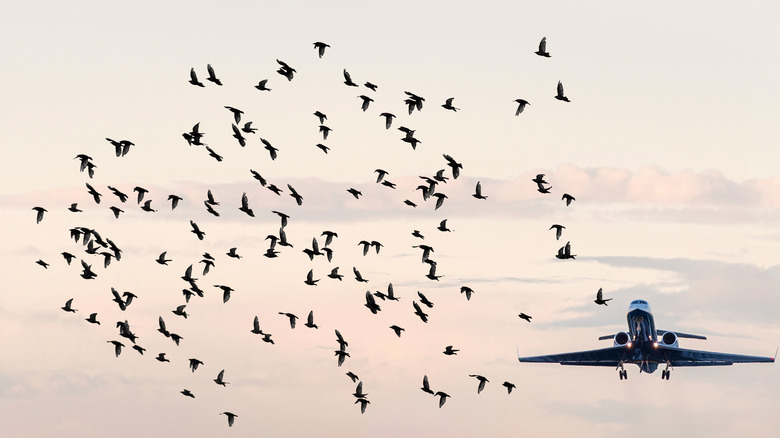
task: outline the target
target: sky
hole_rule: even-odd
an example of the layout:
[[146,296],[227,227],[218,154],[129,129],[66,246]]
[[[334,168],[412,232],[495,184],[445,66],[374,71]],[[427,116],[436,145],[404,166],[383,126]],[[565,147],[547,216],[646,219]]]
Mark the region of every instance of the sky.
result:
[[[0,30],[4,59],[0,139],[7,151],[0,177],[5,288],[0,305],[0,418],[7,436],[46,437],[229,436],[467,436],[656,434],[657,428],[709,436],[770,433],[780,426],[774,409],[780,402],[780,381],[772,363],[675,369],[669,382],[628,367],[629,380],[620,382],[614,369],[518,363],[517,357],[609,347],[597,337],[626,329],[625,311],[634,298],[650,301],[658,328],[705,335],[708,341],[681,339],[682,347],[772,357],[780,341],[777,247],[780,242],[778,150],[780,7],[772,2],[661,2],[648,6],[607,2],[354,2],[229,2],[194,5],[190,2],[10,2]],[[93,228],[123,250],[108,266],[69,237],[73,227]],[[184,302],[182,274],[190,264],[205,295],[186,302],[187,319],[170,313]],[[447,197],[438,209],[415,188],[442,168],[448,180],[436,186]],[[224,106],[238,107],[257,130],[242,148],[232,134],[233,115]],[[332,261],[302,254],[327,229],[335,232]],[[281,224],[274,210],[290,215],[284,230],[292,247],[278,247],[278,258],[262,257]],[[365,292],[386,291],[391,283],[399,302],[377,300],[382,310],[374,315],[365,306]],[[220,162],[181,137],[197,123]],[[139,355],[114,325],[126,319],[147,353]],[[362,415],[347,371],[357,373],[370,402]],[[420,291],[434,303],[425,324],[412,312]],[[419,244],[432,246],[438,280],[429,280]],[[111,287],[138,296],[123,312],[112,300]],[[344,336],[350,356],[338,367],[335,329]],[[132,188],[145,187],[154,212],[141,211]],[[426,375],[433,390],[451,395],[444,406],[420,389]],[[407,113],[405,90],[425,98],[422,110]],[[117,158],[107,138],[134,142],[127,155]],[[158,332],[158,317],[183,338],[179,346]],[[250,168],[283,190],[278,197],[251,177]],[[94,178],[79,170],[78,153],[92,156]],[[277,73],[279,59],[297,70],[291,82]],[[554,254],[569,241],[576,260],[557,260]],[[255,315],[275,345],[250,332]],[[540,194],[531,179],[542,172],[552,189]],[[330,135],[324,140],[314,111],[326,113]],[[220,216],[211,216],[202,204],[211,190]],[[398,126],[411,128],[420,143],[412,150]],[[362,254],[361,240],[382,242],[381,251]],[[80,260],[91,265],[98,278],[82,279]],[[377,183],[375,169],[384,169],[394,189]],[[212,65],[223,86],[206,81],[206,64]],[[255,217],[237,211],[245,192]],[[444,154],[463,164],[455,180]],[[606,307],[592,303],[599,287],[610,300]],[[210,272],[203,274],[204,252],[216,258]],[[551,58],[534,55],[543,36]],[[571,102],[554,100],[559,80]],[[312,45],[315,40],[330,44],[321,59]],[[191,232],[191,219],[207,234],[201,242]],[[471,373],[490,379],[481,394]],[[98,205],[87,192],[86,182],[103,195]],[[235,289],[227,303],[214,285]],[[304,197],[300,207],[289,194],[288,183]],[[390,129],[385,129],[383,111],[397,115]],[[115,357],[111,340],[121,340],[127,346]],[[205,362],[195,373],[188,368],[189,357]],[[260,137],[279,149],[273,161]],[[302,326],[311,310],[319,329]],[[206,86],[188,84],[190,68]],[[131,195],[124,204],[106,186]],[[171,262],[166,267],[154,261],[165,250]],[[224,368],[227,388],[212,382]],[[515,98],[530,102],[517,117]],[[441,353],[448,344],[461,351],[453,357]],[[299,316],[295,330],[281,312]],[[360,87],[344,85],[344,69]],[[184,198],[172,211],[168,194]],[[326,277],[338,265],[343,281]],[[487,200],[473,198],[478,181]],[[566,226],[557,241],[551,224]],[[360,94],[374,99],[362,112]],[[560,198],[565,192],[576,198],[568,207]],[[60,310],[71,297],[75,314]],[[83,321],[96,311],[100,326]],[[457,112],[441,108],[451,96]],[[265,78],[271,92],[253,88]],[[36,205],[48,210],[36,224]],[[238,414],[229,428],[224,411]],[[311,269],[317,286],[303,283]],[[517,386],[510,395],[502,385],[505,380]],[[356,282],[352,267],[370,281]],[[76,254],[70,266],[59,253]],[[108,207],[125,210],[117,220]],[[475,290],[468,301],[460,286]],[[234,246],[242,259],[225,255]],[[389,327],[405,328],[399,339]],[[66,210],[75,201],[83,213]],[[170,363],[153,359],[164,351]],[[449,233],[436,229],[445,218]]]

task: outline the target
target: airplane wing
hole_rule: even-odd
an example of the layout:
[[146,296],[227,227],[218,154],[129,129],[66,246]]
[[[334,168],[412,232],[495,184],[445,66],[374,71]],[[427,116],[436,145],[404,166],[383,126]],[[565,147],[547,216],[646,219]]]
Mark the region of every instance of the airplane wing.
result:
[[625,357],[627,347],[623,346],[618,346],[600,349],[576,352],[528,357],[517,357],[520,362],[558,363],[562,365],[601,366],[605,366],[618,367],[620,363]]
[[772,357],[753,356],[734,354],[714,352],[686,349],[675,347],[659,345],[661,352],[665,354],[673,367],[692,366],[721,366],[730,365],[737,363],[774,362],[776,358]]

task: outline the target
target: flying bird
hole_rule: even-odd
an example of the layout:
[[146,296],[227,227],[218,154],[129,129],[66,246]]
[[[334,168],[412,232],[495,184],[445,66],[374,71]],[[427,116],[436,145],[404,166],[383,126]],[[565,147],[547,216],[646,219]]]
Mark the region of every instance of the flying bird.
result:
[[364,398],[360,398],[356,400],[355,403],[356,404],[360,403],[361,410],[361,414],[365,413],[365,411],[367,404],[370,404],[370,401]]
[[445,403],[447,398],[451,396],[441,391],[437,391],[434,395],[440,397],[439,402],[439,408],[441,408]]
[[559,249],[557,255],[556,253],[556,258],[561,259],[574,259],[576,255],[572,254],[571,253],[571,249],[570,242],[567,242],[567,244]]
[[530,323],[532,318],[532,317],[526,314],[521,312],[518,316],[522,319],[525,320]]
[[405,330],[405,329],[395,325],[390,326],[390,327],[400,339],[401,335],[401,332]]
[[313,279],[313,269],[310,269],[308,273],[307,272],[307,277],[305,281],[304,280],[305,284],[312,286],[316,286],[316,283],[321,280],[317,279]]
[[424,375],[423,380],[423,385],[421,388],[421,390],[432,395],[434,395],[434,393],[430,388],[429,381],[427,375]]
[[362,103],[361,108],[364,112],[369,108],[369,104],[374,101],[373,99],[369,97],[364,95],[357,96],[362,99]]
[[115,355],[117,358],[121,353],[121,349],[125,346],[121,342],[113,340],[109,341],[106,342],[114,345]]
[[344,82],[345,84],[349,86],[358,87],[358,86],[359,85],[352,81],[350,74],[344,68],[343,73],[343,75],[345,79]]
[[558,224],[554,224],[548,229],[551,230],[555,229],[556,231],[556,240],[560,240],[559,239],[562,233],[562,229],[566,229],[564,228],[566,227]]
[[199,240],[203,240],[204,236],[205,236],[205,232],[202,232],[194,221],[190,220],[190,223],[192,228],[191,232],[195,234],[198,238]]
[[320,124],[322,125],[327,118],[326,114],[325,114],[318,110],[313,113],[318,119]]
[[566,204],[566,206],[568,206],[570,205],[572,201],[576,200],[574,197],[566,193],[565,192],[562,196],[562,200],[564,200]]
[[366,304],[365,305],[373,314],[377,314],[377,312],[381,310],[380,306],[376,303],[374,298],[370,291],[367,291],[365,295],[366,300]]
[[526,106],[531,104],[529,102],[523,99],[515,99],[514,102],[518,103],[518,106],[516,110],[516,116],[520,116],[518,115],[523,112]]
[[570,102],[569,98],[564,95],[564,89],[561,81],[559,81],[557,87],[557,93],[555,97],[558,101],[559,100],[567,102]]
[[447,162],[447,165],[451,167],[453,178],[457,179],[460,173],[460,169],[464,168],[463,167],[462,164],[454,160],[451,156],[447,154],[443,154],[443,156]]
[[413,306],[415,310],[414,314],[418,316],[425,323],[427,323],[427,319],[428,315],[422,311],[421,307],[417,303],[416,301],[413,301]]
[[478,181],[476,185],[475,192],[472,196],[478,199],[487,199],[487,196],[483,196],[482,193],[481,183]]
[[217,378],[215,379],[213,379],[215,383],[224,387],[230,382],[224,382],[224,374],[225,370],[223,368],[218,374]]
[[289,324],[290,322],[291,329],[294,329],[296,325],[296,321],[298,318],[297,316],[291,313],[281,312],[277,312],[281,315],[282,315],[286,316],[289,320]]
[[460,291],[461,293],[465,293],[467,300],[470,300],[471,295],[474,293],[473,289],[469,287],[465,286],[461,286]]
[[385,123],[386,129],[390,129],[393,120],[396,116],[390,113],[384,112],[380,114],[380,116],[385,118]]
[[456,355],[459,350],[458,349],[454,349],[452,345],[448,346],[447,346],[444,351],[443,354],[448,355]]
[[478,391],[478,395],[484,389],[485,385],[489,380],[483,376],[474,374],[470,375],[469,376],[469,377],[473,377],[479,380]]
[[188,397],[195,398],[193,393],[189,390],[187,389],[183,389],[180,393]]
[[267,88],[267,85],[268,79],[264,79],[260,81],[259,81],[257,85],[253,86],[257,89],[261,91],[270,91],[273,89]]
[[63,307],[61,307],[61,309],[67,312],[75,313],[77,310],[78,309],[73,309],[72,306],[73,298],[69,298],[71,299],[68,299]]
[[100,325],[100,322],[96,319],[97,315],[97,313],[91,313],[89,317],[85,319],[87,321],[93,324],[97,324]]
[[315,49],[317,49],[319,58],[320,58],[324,55],[326,47],[331,47],[327,44],[319,41],[313,43]]
[[170,194],[167,199],[172,202],[171,203],[171,209],[174,210],[178,205],[178,204],[182,199],[181,197],[173,194]]
[[455,112],[459,110],[459,108],[457,108],[452,105],[452,100],[453,102],[454,98],[447,98],[445,104],[441,105],[444,108],[448,110],[451,110]]
[[356,267],[353,267],[353,272],[355,276],[355,279],[359,282],[368,282],[368,280],[363,278],[361,274],[357,269]]
[[190,75],[190,79],[189,83],[196,86],[203,87],[204,87],[204,84],[199,81],[195,72],[194,68],[191,68]]
[[314,322],[313,310],[311,311],[310,311],[307,317],[307,321],[304,325],[309,328],[319,329],[318,328],[318,327]]
[[538,47],[538,51],[534,52],[535,53],[540,56],[545,57],[550,57],[550,55],[546,50],[546,37],[543,37],[540,42]]
[[37,206],[32,208],[32,210],[34,210],[37,212],[36,217],[36,223],[40,223],[42,220],[44,215],[45,214],[43,213],[48,211],[46,209],[42,207]]
[[597,292],[596,298],[594,302],[599,305],[603,305],[607,306],[607,301],[613,300],[611,299],[613,298],[603,299],[603,290],[601,287]]
[[517,386],[516,385],[507,381],[504,381],[502,385],[507,388],[507,394],[511,394],[513,389]]
[[226,412],[222,412],[221,415],[226,415],[227,417],[229,427],[232,427],[234,423],[234,419],[238,416],[237,415],[228,411],[224,411]]
[[244,192],[242,196],[241,203],[241,207],[238,209],[251,217],[255,217],[254,216],[253,210],[249,207],[246,192]]
[[216,76],[214,70],[210,64],[207,64],[207,69],[208,75],[207,80],[212,82],[221,87],[222,83]]

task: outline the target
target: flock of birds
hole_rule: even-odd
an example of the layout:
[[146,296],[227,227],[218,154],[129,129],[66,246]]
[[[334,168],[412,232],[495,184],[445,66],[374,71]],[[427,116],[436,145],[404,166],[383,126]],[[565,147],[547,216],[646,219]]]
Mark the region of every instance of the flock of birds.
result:
[[[420,200],[405,199],[404,204],[412,208],[434,199],[433,209],[438,210],[448,198],[440,189],[449,179],[458,179],[464,166],[450,155],[442,153],[445,167],[421,178],[422,183],[413,190],[421,192]],[[80,226],[69,229],[70,238],[81,246],[85,255],[102,258],[103,270],[122,260],[122,249],[108,236],[93,228]],[[236,107],[224,106],[232,115],[231,131],[239,147],[246,147],[253,135],[257,136],[273,162],[278,157],[279,149],[266,139],[259,136],[251,121],[244,121],[244,112]],[[175,316],[186,320],[189,316],[186,309],[192,297],[204,298],[204,286],[196,276],[194,263],[188,266],[181,277],[184,302],[171,311]],[[278,232],[267,236],[268,248],[262,255],[272,260],[293,246],[287,238],[286,227],[292,216],[274,209],[280,221]],[[136,342],[138,338],[128,320],[116,321],[117,335],[125,340],[107,340],[117,358],[129,344],[141,356],[147,350]],[[319,236],[312,237],[310,246],[302,250],[311,262],[318,256],[333,261],[334,251],[331,245],[338,234],[327,229]],[[390,282],[385,292],[366,290],[364,306],[373,314],[380,312],[384,303],[398,302],[400,298]],[[299,207],[306,199],[291,184],[280,184],[284,189],[268,181],[255,170],[249,169],[252,178],[279,197],[286,192]],[[200,130],[200,122],[182,135],[188,146],[201,148],[217,161],[222,161],[222,156],[206,143],[206,134]],[[439,281],[433,247],[420,243],[412,247],[420,250],[426,279]],[[418,290],[416,299],[411,301],[414,313],[423,323],[427,322],[434,303]],[[82,279],[95,279],[98,275],[87,257],[64,251],[62,255],[68,265],[79,258]],[[333,350],[337,366],[341,367],[350,355],[347,342],[338,329],[334,329],[337,349]],[[354,372],[345,373],[357,386],[353,394],[362,414],[370,403],[363,389],[363,383]],[[127,311],[138,296],[128,291],[121,293],[112,286],[111,296],[121,312]],[[145,188],[137,185],[133,190],[135,201],[144,212],[156,212]],[[404,103],[409,115],[423,109],[425,98],[406,90]],[[438,407],[443,407],[450,395],[442,390],[433,391],[427,374],[423,375],[421,391],[438,398]],[[120,159],[130,153],[135,145],[132,141],[106,138]],[[379,255],[384,245],[379,241],[365,239],[356,244],[364,257],[372,253]],[[219,217],[221,204],[209,189],[202,203],[207,214]],[[255,316],[249,331],[268,344],[275,344],[271,333],[262,329],[259,316]],[[79,170],[87,173],[89,180],[94,179],[96,166],[90,155],[78,154]],[[157,331],[178,346],[184,337],[169,330],[163,317],[159,315]],[[326,125],[327,115],[317,109],[314,114],[324,143],[332,129]],[[415,149],[421,142],[415,135],[415,130],[400,125],[403,141]],[[216,258],[206,251],[197,265],[204,264],[200,278],[207,276],[215,264]],[[278,74],[293,82],[297,69],[278,59]],[[98,207],[108,196],[86,181],[87,193]],[[552,188],[542,173],[532,180],[541,194],[550,194]],[[397,185],[387,179],[389,172],[376,168],[376,183],[394,190]],[[250,217],[256,217],[246,192],[241,197],[239,210]],[[112,186],[106,186],[122,207],[132,196]],[[209,233],[190,218],[190,231],[202,242]],[[170,209],[174,210],[183,202],[198,202],[176,194],[169,194]],[[222,302],[227,304],[234,289],[228,285],[213,284],[222,294]],[[569,241],[554,256],[559,259],[574,259]],[[217,86],[223,86],[212,67],[208,64],[206,81]],[[478,374],[469,374],[478,381],[477,394],[482,393],[490,379]],[[307,286],[316,286],[320,280],[310,268],[303,281]],[[477,182],[472,196],[481,201],[487,200],[481,182]],[[204,362],[196,357],[188,358],[188,367],[194,374]],[[218,386],[227,387],[226,370],[222,369],[213,380]],[[389,112],[381,112],[386,130],[391,128],[396,116]],[[190,84],[197,87],[205,87],[193,67],[190,72]],[[290,329],[295,329],[299,317],[293,313],[278,311],[289,320]],[[518,105],[514,115],[518,116],[531,104],[524,99],[514,99]],[[366,112],[375,99],[361,93],[361,109]],[[460,285],[460,292],[469,301],[476,292],[468,285]],[[348,71],[343,69],[344,84],[349,87],[359,87]],[[550,57],[544,37],[535,53],[542,57]],[[318,329],[312,309],[303,325],[310,329]],[[558,82],[555,99],[568,103],[562,83]],[[165,250],[154,260],[165,267],[172,261]],[[36,205],[36,222],[41,224],[48,209]],[[314,42],[317,56],[323,57],[329,44]],[[357,283],[369,282],[354,265],[351,270]],[[342,282],[344,277],[335,266],[326,277]],[[258,90],[270,92],[269,79],[263,79],[254,87]],[[70,298],[60,309],[75,314],[74,298]],[[440,107],[455,112],[460,110],[453,105],[454,98],[448,98]],[[361,190],[349,186],[345,191],[357,200],[363,196]],[[559,240],[565,227],[554,223],[549,230],[555,230],[555,239]],[[227,416],[228,426],[232,426],[238,415],[226,410],[220,414]],[[109,209],[118,220],[125,210],[113,204]],[[232,259],[242,258],[236,246],[225,252]],[[93,312],[85,319],[89,324],[99,325],[98,314]],[[460,351],[450,344],[442,353],[449,356],[455,355]],[[603,299],[603,291],[599,289],[595,303],[606,305],[610,299]],[[400,339],[405,328],[393,324],[390,328]],[[567,207],[576,198],[566,193],[561,197]],[[154,357],[161,363],[170,362],[164,351]],[[516,386],[507,380],[502,384],[510,395]],[[443,232],[450,232],[445,218],[436,229]],[[369,91],[377,91],[377,85],[367,81],[362,85]],[[77,201],[67,209],[73,213],[82,213]],[[184,397],[196,398],[191,390],[184,388],[180,392]],[[317,147],[327,155],[330,147],[318,142]],[[415,229],[411,234],[422,243],[424,236]],[[533,317],[521,312],[518,317],[530,323]],[[49,262],[38,260],[39,265],[48,269]]]

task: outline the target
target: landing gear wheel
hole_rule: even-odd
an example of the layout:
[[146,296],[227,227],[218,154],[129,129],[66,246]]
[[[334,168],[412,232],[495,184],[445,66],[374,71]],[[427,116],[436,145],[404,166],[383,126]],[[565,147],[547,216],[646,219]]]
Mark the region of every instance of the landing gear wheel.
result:
[[626,380],[628,379],[627,375],[627,371],[623,370],[620,370],[619,373],[620,380]]

